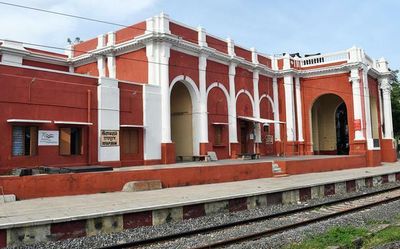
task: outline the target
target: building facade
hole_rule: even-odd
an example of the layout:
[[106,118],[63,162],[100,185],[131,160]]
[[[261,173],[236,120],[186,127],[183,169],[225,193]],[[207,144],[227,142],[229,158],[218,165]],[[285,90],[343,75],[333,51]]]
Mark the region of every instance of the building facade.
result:
[[287,54],[271,56],[260,53],[253,48],[247,49],[235,44],[232,39],[223,39],[210,35],[202,28],[193,28],[172,20],[163,13],[143,22],[70,46],[65,55],[27,47],[18,42],[3,40],[0,46],[0,131],[0,172],[5,173],[16,167],[93,165],[109,165],[113,166],[165,164],[215,151],[219,159],[232,158],[245,153],[268,155],[365,154],[369,167],[396,160],[390,97],[392,75],[385,59],[373,60],[362,49],[355,47],[335,53],[303,57]]

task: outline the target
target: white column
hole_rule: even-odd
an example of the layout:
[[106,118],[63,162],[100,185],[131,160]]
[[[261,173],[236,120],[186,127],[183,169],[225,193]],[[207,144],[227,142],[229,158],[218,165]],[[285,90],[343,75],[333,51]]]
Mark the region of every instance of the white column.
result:
[[116,76],[116,60],[115,55],[111,54],[107,55],[107,66],[109,75],[107,76],[110,78],[114,78],[115,80]]
[[352,83],[352,88],[354,115],[354,121],[356,121],[360,122],[361,128],[361,130],[355,130],[355,140],[365,140],[364,135],[362,129],[363,124],[362,111],[360,83],[360,79],[359,75],[358,68],[356,68],[351,70],[351,74],[350,79]]
[[[274,106],[274,120],[278,121],[279,119],[279,98],[278,87],[277,78],[275,77],[273,77],[273,88]],[[274,124],[274,128],[275,138],[276,141],[281,141],[280,134],[280,124]]]
[[[254,104],[254,108],[253,113],[254,117],[259,118],[260,118],[260,108],[259,85],[259,72],[258,70],[254,70],[253,73],[253,84]],[[257,143],[261,143],[261,127],[259,123],[258,122],[255,126],[255,142]]]
[[383,102],[384,130],[384,138],[387,139],[393,139],[393,123],[392,118],[391,97],[391,86],[388,78],[382,78],[381,81],[381,85]]
[[98,56],[97,59],[97,65],[98,73],[99,77],[106,77],[106,64],[105,57],[103,56]]
[[301,78],[297,77],[295,79],[296,98],[296,102],[297,118],[297,123],[298,141],[302,142],[304,141],[303,134],[303,130],[302,123],[303,125],[302,109],[301,94],[300,79]]
[[114,130],[118,131],[120,128],[120,92],[118,86],[118,81],[114,79],[106,78],[99,78],[98,87],[97,89],[98,95],[98,158],[99,162],[116,161],[120,161],[120,146],[104,147],[100,146],[100,138],[102,130]]
[[161,124],[162,132],[162,140],[161,138],[162,143],[171,143],[171,129],[170,106],[170,99],[169,70],[170,44],[165,42],[161,42],[159,47],[160,51],[159,55],[160,63],[160,79],[159,79],[161,91],[161,112],[162,120]]
[[367,68],[363,68],[362,74],[363,80],[363,84],[364,104],[364,108],[366,128],[366,132],[367,148],[368,150],[372,150],[374,148],[372,135],[372,131],[370,103],[370,96],[369,92]]
[[199,59],[199,80],[200,102],[200,143],[208,143],[208,123],[207,102],[206,78],[207,59],[207,56],[203,54],[200,54]]
[[287,141],[295,141],[296,136],[295,121],[295,115],[293,89],[293,77],[292,75],[291,75],[284,76],[285,101],[286,111],[286,125]]
[[229,111],[230,109],[229,118],[229,142],[232,143],[236,143],[238,142],[237,137],[237,130],[236,109],[236,99],[235,84],[236,64],[232,63],[229,66],[229,89],[230,101],[229,105],[230,105]]

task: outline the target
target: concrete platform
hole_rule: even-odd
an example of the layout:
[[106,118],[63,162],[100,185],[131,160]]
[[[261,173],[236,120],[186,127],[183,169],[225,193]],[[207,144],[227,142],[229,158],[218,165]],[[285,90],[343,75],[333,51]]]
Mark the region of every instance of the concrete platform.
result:
[[283,157],[267,157],[255,160],[222,160],[214,162],[195,162],[166,165],[141,166],[117,168],[109,172],[97,172],[73,174],[60,174],[25,176],[21,177],[15,176],[0,176],[0,187],[3,187],[5,194],[15,194],[18,200],[32,198],[100,193],[120,191],[127,182],[149,180],[160,180],[163,188],[238,181],[272,177],[278,173],[272,170],[280,165],[279,174],[298,174],[364,167],[366,164],[365,156],[359,155],[351,155],[349,156],[309,156]]
[[154,225],[213,214],[219,212],[231,212],[269,205],[284,203],[294,203],[305,200],[340,193],[359,191],[367,187],[371,187],[391,182],[400,181],[400,163],[391,163],[380,167],[351,169],[345,170],[297,175],[280,178],[269,178],[223,183],[171,188],[142,192],[121,192],[98,194],[34,199],[0,204],[0,246],[12,245],[22,243],[29,243],[37,241],[57,240],[91,235],[107,232],[115,232],[134,227]]

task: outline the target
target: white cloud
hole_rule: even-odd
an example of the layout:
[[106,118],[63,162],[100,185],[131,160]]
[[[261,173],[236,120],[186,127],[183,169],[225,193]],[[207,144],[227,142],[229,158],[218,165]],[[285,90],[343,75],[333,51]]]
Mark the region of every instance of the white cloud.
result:
[[[9,39],[35,43],[46,44],[65,47],[67,37],[80,37],[84,39],[94,37],[100,33],[118,29],[121,27],[86,21],[73,18],[9,6],[0,5],[1,12],[0,25],[0,39]],[[157,0],[67,0],[63,1],[53,0],[34,0],[28,1],[18,0],[11,3],[23,5],[80,16],[128,25],[146,18],[143,14],[153,6]]]

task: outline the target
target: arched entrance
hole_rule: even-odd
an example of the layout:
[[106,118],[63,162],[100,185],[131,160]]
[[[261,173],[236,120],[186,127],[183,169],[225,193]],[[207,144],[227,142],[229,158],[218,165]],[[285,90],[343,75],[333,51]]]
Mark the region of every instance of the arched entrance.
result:
[[342,98],[334,94],[326,94],[319,97],[314,103],[311,109],[311,128],[314,154],[337,155],[349,155],[349,136],[348,127],[347,110],[346,105]]
[[191,96],[186,86],[181,82],[176,82],[173,87],[170,95],[171,115],[171,139],[175,144],[175,149],[176,153],[177,161],[190,160],[193,155],[193,113],[193,109]]

